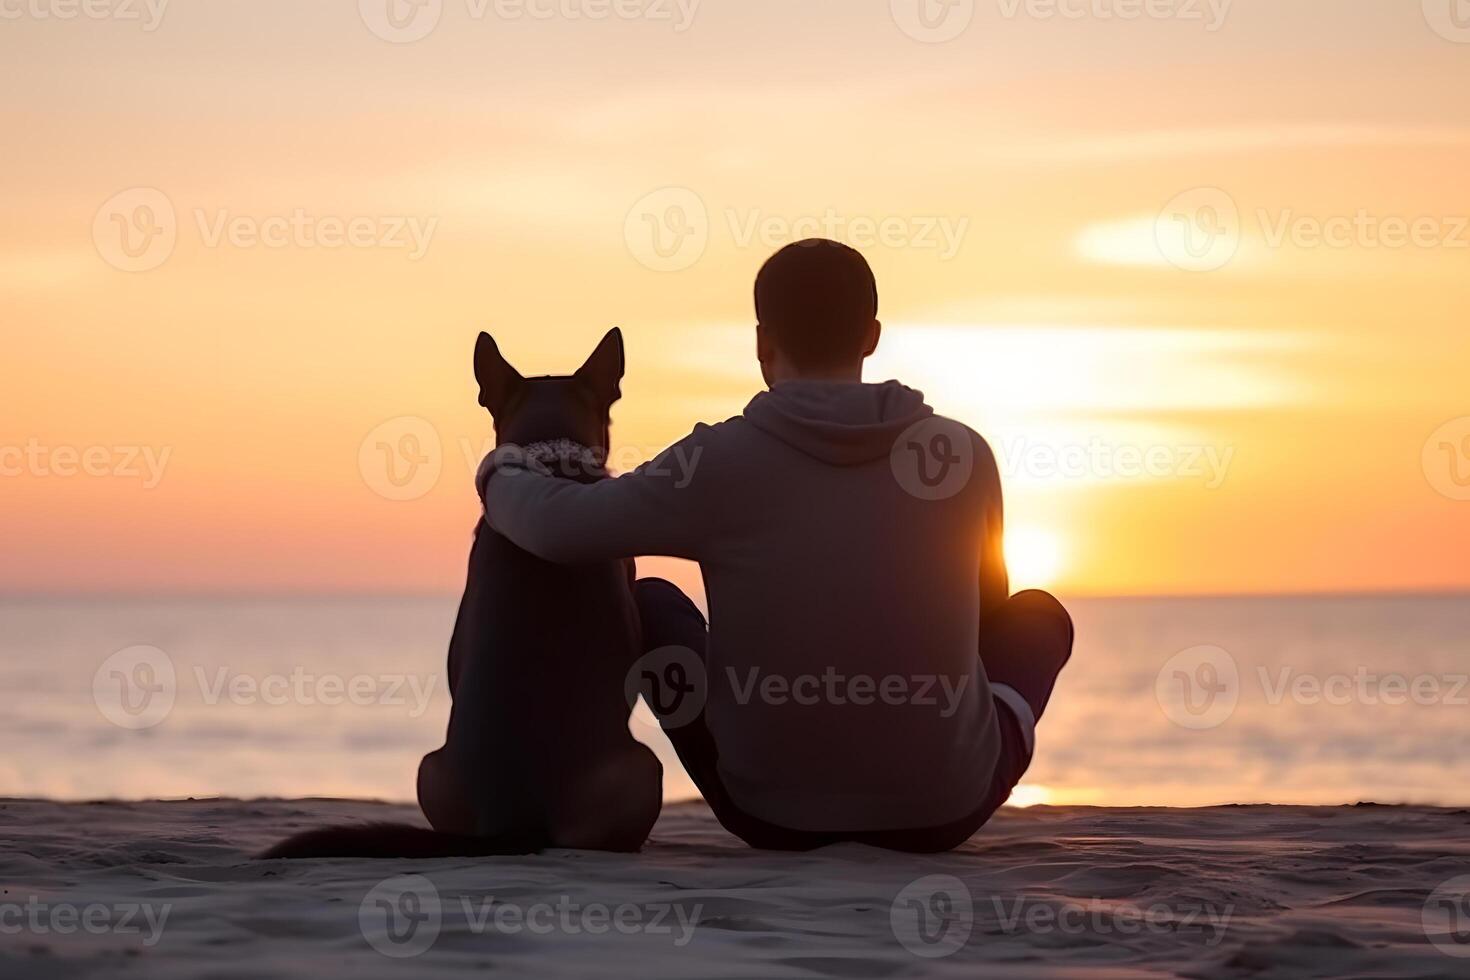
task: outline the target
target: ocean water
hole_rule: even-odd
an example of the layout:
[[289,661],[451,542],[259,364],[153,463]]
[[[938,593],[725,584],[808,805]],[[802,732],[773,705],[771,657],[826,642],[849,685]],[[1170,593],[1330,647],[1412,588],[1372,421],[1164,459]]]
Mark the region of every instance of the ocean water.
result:
[[[441,742],[449,705],[443,670],[456,601],[448,598],[254,599],[12,599],[0,600],[0,745],[0,795],[68,799],[233,796],[339,796],[412,800],[417,759]],[[1232,802],[1344,803],[1361,800],[1470,805],[1470,596],[1089,599],[1069,601],[1079,631],[1075,656],[1040,727],[1037,758],[1014,802],[1193,805]],[[666,744],[640,708],[631,728],[665,758],[669,799],[694,795]]]

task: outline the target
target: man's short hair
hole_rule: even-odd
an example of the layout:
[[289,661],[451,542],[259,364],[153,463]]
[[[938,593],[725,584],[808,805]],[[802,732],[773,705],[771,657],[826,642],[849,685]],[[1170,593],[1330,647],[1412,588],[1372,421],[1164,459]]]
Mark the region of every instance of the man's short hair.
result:
[[834,367],[862,357],[869,327],[878,315],[878,296],[875,278],[869,264],[859,252],[845,244],[823,239],[810,239],[785,246],[765,263],[755,281],[756,317],[786,357],[799,368],[812,369]]

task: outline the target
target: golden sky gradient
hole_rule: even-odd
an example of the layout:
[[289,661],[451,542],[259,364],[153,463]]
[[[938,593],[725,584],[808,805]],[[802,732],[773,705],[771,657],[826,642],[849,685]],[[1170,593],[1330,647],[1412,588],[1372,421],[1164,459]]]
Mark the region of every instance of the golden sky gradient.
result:
[[[1025,573],[1074,594],[1456,589],[1470,588],[1470,502],[1453,498],[1470,466],[1470,412],[1470,125],[1464,113],[1470,39],[1429,0],[1234,0],[1213,27],[1208,2],[1161,3],[1173,16],[1122,18],[1129,0],[1062,0],[1071,17],[1004,0],[953,7],[968,25],[945,44],[916,38],[902,0],[702,0],[685,24],[677,4],[647,1],[638,19],[595,19],[569,0],[549,19],[503,16],[470,0],[444,0],[431,32],[408,44],[375,35],[372,2],[169,3],[154,27],[118,17],[59,19],[53,0],[3,6],[0,111],[6,142],[0,251],[0,317],[5,337],[0,589],[13,592],[448,592],[459,588],[476,506],[470,476],[491,430],[475,399],[469,353],[484,328],[525,374],[570,372],[612,324],[624,328],[630,365],[613,433],[625,463],[647,459],[694,424],[735,415],[758,387],[749,285],[763,258],[794,236],[829,232],[863,247],[879,277],[887,333],[869,378],[899,377],[988,436],[1001,456]],[[373,460],[426,433],[423,485],[396,489]],[[122,253],[118,216],[174,238],[166,258]],[[356,220],[370,245],[324,247],[320,238]],[[91,457],[100,474],[66,474],[69,449]],[[1047,464],[1051,457],[1086,460],[1075,473]],[[251,238],[286,227],[280,248]]]

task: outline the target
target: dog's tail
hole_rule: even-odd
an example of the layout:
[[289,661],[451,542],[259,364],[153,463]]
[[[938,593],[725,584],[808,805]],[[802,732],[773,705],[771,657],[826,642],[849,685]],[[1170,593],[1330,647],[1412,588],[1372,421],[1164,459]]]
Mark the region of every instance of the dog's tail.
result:
[[514,832],[495,836],[478,836],[447,834],[405,824],[378,823],[363,825],[326,827],[297,834],[258,855],[258,859],[369,858],[378,859],[397,858],[420,859],[451,857],[534,854],[544,849],[548,843],[538,834]]

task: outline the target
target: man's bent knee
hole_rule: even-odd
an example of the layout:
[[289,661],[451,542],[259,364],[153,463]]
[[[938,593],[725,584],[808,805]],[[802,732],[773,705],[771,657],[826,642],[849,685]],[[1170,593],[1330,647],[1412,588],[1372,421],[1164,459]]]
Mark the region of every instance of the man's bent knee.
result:
[[1064,631],[1068,639],[1069,650],[1075,631],[1071,616],[1061,602],[1053,595],[1043,590],[1033,589],[1016,593],[1007,601],[1015,608],[1024,610],[1027,614],[1045,618],[1057,624],[1058,628]]
[[[677,586],[666,580],[658,578],[643,578],[634,583],[634,599],[646,631],[652,626],[674,623],[689,629],[696,622],[701,630],[705,628],[706,622],[697,605]],[[656,627],[655,632],[665,632]]]

